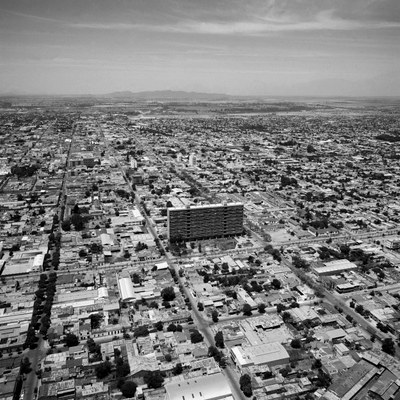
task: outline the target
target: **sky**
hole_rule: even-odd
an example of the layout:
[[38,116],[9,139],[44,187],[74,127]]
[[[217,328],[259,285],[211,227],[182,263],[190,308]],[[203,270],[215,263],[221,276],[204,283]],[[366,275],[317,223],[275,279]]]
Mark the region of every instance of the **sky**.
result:
[[400,96],[400,0],[0,0],[0,93],[49,94],[98,94],[122,91],[178,90],[243,95],[284,96]]

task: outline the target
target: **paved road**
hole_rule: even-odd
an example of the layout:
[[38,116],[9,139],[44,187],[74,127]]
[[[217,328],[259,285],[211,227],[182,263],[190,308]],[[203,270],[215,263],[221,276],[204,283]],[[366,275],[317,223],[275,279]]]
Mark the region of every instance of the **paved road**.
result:
[[66,159],[64,169],[62,180],[62,184],[59,197],[58,212],[59,222],[59,226],[58,231],[62,232],[61,231],[61,224],[64,219],[65,207],[66,190],[67,176],[67,169],[70,157],[76,126],[75,122],[71,128],[71,133],[69,147],[68,147]]
[[[197,304],[192,295],[189,289],[185,286],[183,281],[181,277],[179,277],[179,270],[180,266],[174,263],[171,259],[167,253],[166,257],[167,261],[171,267],[173,267],[176,273],[186,298],[188,298],[192,307],[192,313],[196,329],[198,329],[203,335],[208,346],[215,345],[214,336],[211,327],[214,323],[212,321],[208,321],[197,309]],[[221,370],[227,379],[227,381],[230,386],[235,399],[238,400],[245,400],[244,396],[240,389],[239,382],[239,377],[234,369],[228,364],[226,368]]]
[[[327,290],[321,286],[321,290],[325,300],[334,306],[338,306],[342,309],[344,314],[350,315],[353,319],[358,324],[364,329],[371,334],[372,332],[378,339],[382,340],[385,338],[390,337],[377,329],[374,325],[370,323],[366,320],[359,314],[353,309],[348,306],[345,301],[341,298],[339,294],[335,294]],[[288,267],[301,279],[306,274],[302,271],[292,265],[287,259],[282,259],[282,263]]]
[[45,341],[40,333],[38,336],[39,338],[37,349],[29,350],[26,355],[30,360],[31,362],[32,371],[27,375],[26,379],[23,384],[24,400],[34,400],[36,395],[35,395],[34,391],[38,384],[38,378],[36,374],[36,370],[39,369],[40,364],[42,359],[46,356],[46,351]]
[[[195,328],[201,332],[208,346],[215,345],[213,333],[210,327],[211,322],[207,321],[197,309],[197,305],[189,289],[185,287],[182,279],[179,275],[179,270],[180,266],[176,264],[170,255],[166,251],[160,240],[160,247],[164,252],[166,261],[175,271],[181,288],[183,288],[184,295],[189,299],[192,309],[193,320]],[[228,365],[223,371],[223,373],[227,379],[233,393],[235,400],[246,400],[240,389],[239,383],[239,378],[234,370]],[[157,232],[155,230],[152,221],[145,212],[137,197],[135,196],[134,201],[146,221],[146,225],[149,230],[155,239],[158,238]],[[124,170],[116,158],[119,167],[124,177],[124,178],[130,189],[132,194],[135,195],[135,193],[130,182],[127,178]],[[107,145],[110,150],[111,152],[111,147]]]
[[[194,323],[194,325],[200,332],[203,335],[208,346],[215,345],[214,337],[211,328],[212,322],[204,318],[202,314],[198,311],[197,304],[190,291],[184,284],[183,280],[179,275],[180,265],[176,264],[174,259],[166,252],[162,243],[160,242],[161,247],[165,253],[165,258],[168,263],[175,271],[179,281],[180,287],[182,286],[184,294],[189,300],[192,308],[192,312]],[[221,371],[227,379],[227,381],[232,391],[233,395],[236,400],[245,400],[245,397],[240,389],[239,381],[239,377],[234,369],[228,364],[226,368]],[[155,239],[157,235],[149,218],[139,204],[137,204],[146,219],[147,225]]]
[[[265,316],[265,314],[277,314],[277,307],[273,306],[271,307],[266,307],[265,309],[265,313],[260,313],[257,311],[253,311],[253,314],[250,316],[244,316],[243,314],[227,316],[228,317],[221,317],[219,318],[219,322],[224,322],[237,321],[254,318],[258,317]],[[316,298],[311,300],[307,300],[299,303],[300,306],[311,305],[312,305],[316,302]]]
[[[27,373],[26,379],[23,383],[22,389],[21,393],[24,393],[24,400],[33,400],[36,396],[34,391],[38,384],[38,378],[36,374],[36,370],[37,370],[41,361],[46,355],[46,349],[45,342],[41,334],[38,334],[39,341],[37,343],[37,347],[34,349],[28,349],[25,356],[29,358],[31,365],[32,370],[28,375]],[[46,132],[47,132],[54,127],[55,121],[47,128]],[[39,143],[44,132],[34,144],[33,147],[38,143]],[[31,277],[33,274],[27,274]],[[37,274],[40,275],[40,273]]]
[[194,256],[190,255],[176,256],[170,255],[171,260],[178,261],[182,261],[183,264],[186,259],[189,263],[196,256],[200,257],[213,258],[217,258],[229,255],[243,255],[248,256],[258,252],[264,250],[264,246],[255,246],[257,247],[234,249],[223,251],[219,251],[203,253],[195,255]]
[[396,284],[387,285],[383,286],[377,286],[376,288],[370,289],[363,289],[351,292],[352,293],[337,294],[342,298],[344,298],[346,296],[351,296],[357,294],[367,293],[372,291],[376,292],[378,291],[380,292],[387,291],[395,289],[400,289],[400,283],[396,283]]
[[278,246],[299,245],[304,244],[317,243],[321,243],[325,242],[329,239],[332,239],[332,241],[345,240],[355,240],[368,239],[398,234],[400,228],[396,228],[392,229],[379,231],[356,233],[349,233],[333,236],[323,236],[325,237],[320,236],[301,240],[292,240],[284,242],[276,242],[275,244]]

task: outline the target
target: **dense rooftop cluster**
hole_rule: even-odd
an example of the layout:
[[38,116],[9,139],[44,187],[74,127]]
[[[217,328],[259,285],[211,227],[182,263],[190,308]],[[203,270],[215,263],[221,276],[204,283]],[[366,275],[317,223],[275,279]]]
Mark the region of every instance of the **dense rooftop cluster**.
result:
[[[57,397],[95,399],[131,397],[150,399],[229,398],[286,399],[390,399],[400,395],[398,359],[400,234],[398,198],[400,187],[399,117],[394,105],[331,103],[289,104],[175,104],[145,103],[76,105],[71,99],[65,108],[62,101],[37,104],[17,103],[0,112],[0,399],[9,399],[17,394],[27,399],[53,400]],[[243,230],[238,236],[169,241],[169,210],[235,203],[244,206]]]

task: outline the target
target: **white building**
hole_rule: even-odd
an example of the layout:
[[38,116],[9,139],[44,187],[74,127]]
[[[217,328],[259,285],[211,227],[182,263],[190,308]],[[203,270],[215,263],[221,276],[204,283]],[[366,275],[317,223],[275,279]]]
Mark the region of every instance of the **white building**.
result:
[[237,288],[237,295],[240,301],[241,300],[243,302],[248,304],[252,309],[256,309],[258,305],[253,299],[243,288],[239,288],[238,290]]
[[384,245],[388,248],[394,250],[396,250],[400,248],[400,240],[397,238],[389,238],[384,241]]
[[136,299],[136,296],[133,288],[133,284],[130,278],[129,277],[125,277],[118,280],[118,286],[120,294],[121,300],[124,301],[131,301]]
[[133,169],[137,169],[137,161],[133,158],[131,158],[130,161],[130,167]]
[[341,274],[339,273],[355,270],[359,267],[355,264],[346,259],[340,259],[342,260],[337,260],[324,263],[324,267],[317,267],[313,268],[314,272],[319,276],[323,276]]
[[216,374],[202,376],[182,381],[165,384],[165,388],[167,393],[166,400],[233,400],[232,392],[223,374],[221,372]]
[[240,370],[250,366],[261,366],[265,365],[269,367],[286,364],[289,362],[289,355],[281,343],[275,342],[245,347],[238,346],[232,347],[230,351],[232,359]]
[[195,153],[191,153],[189,156],[189,166],[194,166],[195,162]]

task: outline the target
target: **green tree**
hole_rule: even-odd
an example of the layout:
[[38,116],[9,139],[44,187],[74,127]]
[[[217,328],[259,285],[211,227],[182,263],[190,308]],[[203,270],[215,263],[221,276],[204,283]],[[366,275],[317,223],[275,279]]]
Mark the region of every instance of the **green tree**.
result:
[[243,315],[247,316],[251,316],[252,314],[252,310],[250,305],[246,303],[247,304],[244,304],[242,309]]
[[278,314],[281,313],[281,312],[286,310],[286,308],[283,304],[279,303],[278,303],[276,307],[277,308],[277,312]]
[[272,280],[271,285],[274,289],[279,290],[281,287],[281,282],[277,279],[276,278]]
[[396,351],[394,342],[392,338],[385,338],[382,343],[382,351],[393,356],[395,355]]
[[135,396],[137,385],[135,382],[129,381],[127,381],[123,383],[120,389],[123,396],[129,398],[131,398]]
[[90,248],[90,252],[91,250],[92,254],[99,254],[101,253],[103,249],[101,244],[94,242],[92,244],[91,242]]
[[157,309],[159,308],[159,304],[155,301],[151,301],[149,305],[150,308]]
[[249,375],[247,374],[245,374],[240,377],[239,383],[241,387],[245,385],[251,384],[251,379]]
[[219,363],[221,360],[223,356],[222,352],[221,352],[214,346],[210,346],[208,350],[208,355],[209,357],[213,357],[215,360],[215,361]]
[[253,394],[251,385],[245,385],[247,386],[243,386],[242,389],[243,394],[247,397],[251,397]]
[[74,226],[76,231],[81,231],[84,227],[84,218],[80,215],[82,214],[71,214],[71,218],[70,221]]
[[352,316],[348,315],[346,315],[346,319],[350,322],[354,321],[353,320]]
[[137,337],[144,337],[149,335],[149,332],[147,327],[145,326],[140,326],[134,330],[134,336]]
[[100,326],[101,322],[103,318],[103,316],[99,314],[91,314],[89,318],[90,318],[91,329],[98,329]]
[[318,378],[315,383],[317,387],[322,387],[327,388],[331,383],[331,378],[329,377],[330,376],[321,370],[323,369],[319,369],[318,372]]
[[240,388],[246,397],[251,397],[252,395],[251,377],[247,374],[245,374],[241,376],[239,381],[240,387]]
[[375,335],[371,335],[370,340],[373,344],[374,343],[376,339],[376,336]]
[[322,363],[320,359],[316,359],[312,365],[312,369],[320,369],[322,367]]
[[291,321],[292,319],[292,317],[290,313],[286,311],[281,314],[282,320],[286,323]]
[[222,331],[218,331],[215,335],[214,337],[215,343],[216,346],[220,348],[224,348],[224,339]]
[[144,376],[144,380],[150,389],[151,388],[155,389],[159,388],[163,385],[164,379],[160,371],[148,371]]
[[79,257],[86,257],[87,255],[87,253],[85,249],[81,249],[78,254],[79,254]]
[[96,344],[94,340],[93,339],[89,337],[87,341],[87,345],[89,353],[100,353],[100,345]]
[[177,326],[175,324],[171,323],[167,328],[168,333],[169,332],[173,332],[177,331]]
[[289,374],[291,370],[290,366],[287,366],[287,367],[280,369],[279,372],[283,377],[285,377]]
[[190,335],[191,342],[194,343],[198,343],[203,341],[203,335],[197,330],[193,330]]
[[179,375],[183,372],[183,368],[181,363],[177,363],[173,369],[172,371],[173,375]]
[[307,269],[308,267],[308,263],[304,260],[301,258],[297,256],[293,256],[292,258],[292,262],[295,267],[301,269]]
[[112,369],[112,365],[111,365],[110,361],[106,360],[98,365],[95,370],[97,378],[102,379],[109,375]]
[[364,307],[362,305],[358,305],[355,307],[355,311],[360,314],[363,315],[364,313]]
[[67,347],[71,347],[76,346],[79,344],[79,340],[77,336],[76,335],[72,333],[69,333],[65,336],[64,341],[64,342]]
[[31,372],[32,371],[31,364],[31,363],[28,357],[26,357],[22,359],[20,369],[21,374],[27,374]]
[[292,343],[290,344],[292,348],[299,349],[301,348],[301,343],[300,339],[294,339],[290,342]]
[[171,306],[170,302],[166,301],[163,301],[162,304],[162,306],[168,309],[172,307]]
[[314,153],[316,151],[313,145],[312,144],[308,144],[307,147],[307,153]]
[[163,323],[160,321],[159,321],[155,324],[155,328],[159,331],[162,331],[163,329]]
[[264,303],[260,303],[259,305],[258,303],[258,309],[259,313],[263,314],[265,313],[266,305]]
[[64,220],[61,225],[62,229],[62,230],[66,231],[70,231],[71,229],[71,224],[70,220]]
[[[116,376],[119,377],[124,377],[130,374],[130,367],[128,362],[124,361],[126,362],[121,361],[123,362],[116,365]],[[122,360],[121,358],[118,359]]]
[[162,297],[165,302],[167,302],[171,301],[175,299],[175,292],[173,287],[167,287],[163,289],[162,288],[161,295]]
[[213,322],[215,322],[215,323],[219,321],[218,315],[218,311],[214,310],[213,310],[211,315],[212,317]]

